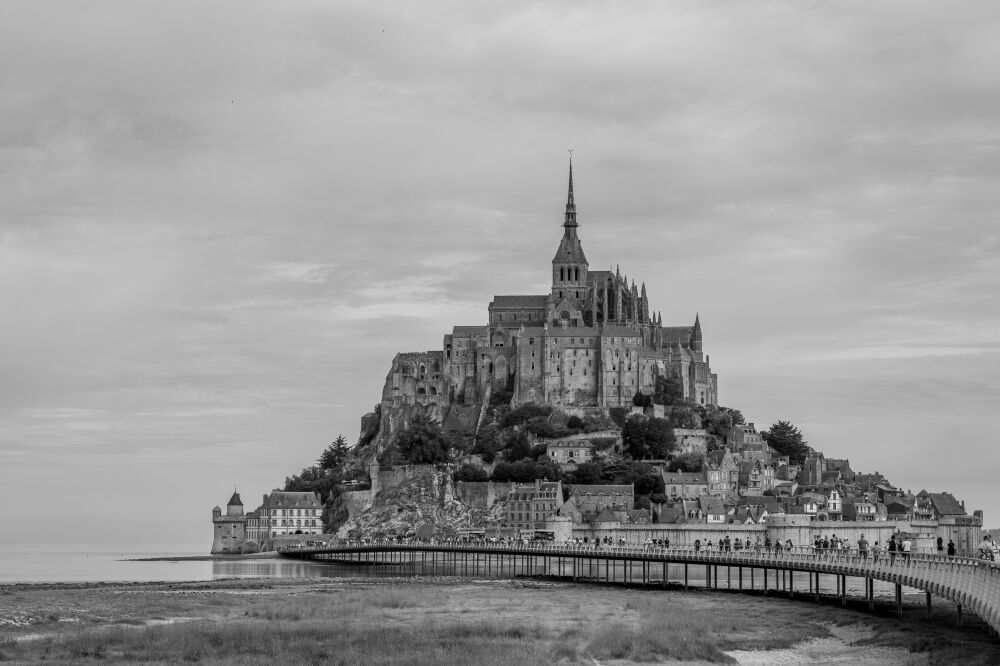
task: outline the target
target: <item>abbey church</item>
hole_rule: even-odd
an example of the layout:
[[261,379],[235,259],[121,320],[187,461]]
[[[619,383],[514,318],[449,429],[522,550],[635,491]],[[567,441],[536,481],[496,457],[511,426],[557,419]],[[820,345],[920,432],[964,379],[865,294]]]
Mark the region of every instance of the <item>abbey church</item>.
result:
[[495,391],[511,392],[513,406],[533,401],[570,408],[630,406],[637,392],[652,396],[658,376],[673,377],[681,382],[686,399],[702,405],[718,405],[717,375],[711,372],[708,355],[704,355],[702,329],[698,315],[689,326],[664,326],[660,312],[651,313],[645,283],[639,287],[619,271],[591,271],[579,235],[571,163],[562,237],[552,261],[551,286],[548,293],[533,295],[497,295],[488,306],[487,325],[457,326],[443,338],[442,350],[397,354],[383,392],[383,403],[394,405],[421,404],[469,404],[486,402]]

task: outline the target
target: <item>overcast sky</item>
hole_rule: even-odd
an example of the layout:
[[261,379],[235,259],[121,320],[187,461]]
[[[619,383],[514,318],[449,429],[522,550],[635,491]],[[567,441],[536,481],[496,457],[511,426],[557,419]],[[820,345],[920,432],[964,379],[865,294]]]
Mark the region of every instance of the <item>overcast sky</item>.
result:
[[862,471],[879,470],[903,488],[951,491],[1000,525],[1000,355],[1000,187],[1000,4],[919,2],[448,3],[30,2],[0,4],[0,495],[2,540],[211,540],[210,511],[238,486],[249,511],[288,475],[311,463],[339,432],[356,442],[361,415],[375,404],[394,353],[438,348],[450,326],[484,324],[492,294],[545,293],[562,225],[568,148],[573,148],[580,235],[593,269],[614,265],[644,283],[667,325],[691,324],[699,311],[723,404],[738,407],[761,428],[781,418],[799,425],[812,445]]

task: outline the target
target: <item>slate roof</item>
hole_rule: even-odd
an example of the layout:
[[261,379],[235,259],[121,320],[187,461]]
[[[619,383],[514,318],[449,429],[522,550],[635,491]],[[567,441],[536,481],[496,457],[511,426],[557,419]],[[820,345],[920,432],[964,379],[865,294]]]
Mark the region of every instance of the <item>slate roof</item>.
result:
[[658,514],[658,523],[680,523],[684,521],[684,512],[682,509],[672,508],[662,508]]
[[488,333],[488,327],[484,326],[454,326],[452,335],[455,337],[486,337]]
[[664,471],[660,473],[665,484],[707,484],[707,474],[703,472],[670,472]]
[[619,522],[619,519],[611,509],[606,507],[594,517],[592,522],[596,523]]
[[275,490],[268,495],[265,502],[261,505],[260,509],[314,508],[314,509],[323,507],[321,503],[314,493],[310,492],[301,492],[281,491]]
[[237,505],[241,506],[243,505],[239,495],[235,490],[227,505]]
[[960,502],[949,493],[927,493],[937,515],[966,515],[965,509],[961,506]]
[[601,283],[608,279],[612,275],[612,271],[594,270],[588,270],[588,284]]
[[718,515],[722,515],[726,514],[726,509],[721,499],[713,496],[700,496],[698,500],[700,507],[705,514]]
[[674,326],[666,327],[661,327],[664,345],[675,345],[679,342],[682,344],[689,344],[693,328],[692,326]]
[[570,497],[577,496],[583,497],[587,494],[595,495],[599,494],[608,495],[621,494],[634,495],[633,485],[609,485],[587,484],[573,484],[570,489]]
[[547,295],[495,295],[491,304],[492,308],[524,308],[545,309],[546,303]]

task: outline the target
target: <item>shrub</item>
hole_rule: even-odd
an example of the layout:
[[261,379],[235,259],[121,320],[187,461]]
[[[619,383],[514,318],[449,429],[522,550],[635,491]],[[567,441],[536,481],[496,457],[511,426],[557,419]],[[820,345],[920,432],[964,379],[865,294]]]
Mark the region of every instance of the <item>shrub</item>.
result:
[[571,415],[567,420],[566,427],[571,430],[581,431],[585,428],[585,424],[583,420],[579,416]]
[[524,424],[531,420],[546,419],[551,415],[552,409],[550,406],[533,403],[527,403],[509,411],[503,416],[500,425],[503,427],[511,427]]
[[603,451],[611,448],[618,440],[614,437],[597,437],[590,440],[594,451]]
[[513,392],[506,389],[496,389],[491,392],[490,401],[490,406],[496,407],[502,405],[509,405],[513,396]]
[[471,482],[480,482],[487,481],[489,476],[483,467],[470,463],[465,463],[454,473],[454,479],[457,483],[458,481]]
[[609,415],[618,427],[623,427],[629,412],[629,410],[624,407],[611,407],[609,410]]

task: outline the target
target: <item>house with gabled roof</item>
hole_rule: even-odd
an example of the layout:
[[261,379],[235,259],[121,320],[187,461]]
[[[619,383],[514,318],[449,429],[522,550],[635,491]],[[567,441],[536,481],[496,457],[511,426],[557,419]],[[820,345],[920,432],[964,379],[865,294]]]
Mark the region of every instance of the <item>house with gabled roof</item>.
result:
[[727,522],[727,518],[729,511],[721,498],[714,496],[703,496],[698,499],[700,511],[706,522],[710,524]]
[[664,494],[672,500],[694,498],[709,493],[709,485],[706,472],[669,472],[664,470],[660,472],[664,483]]

